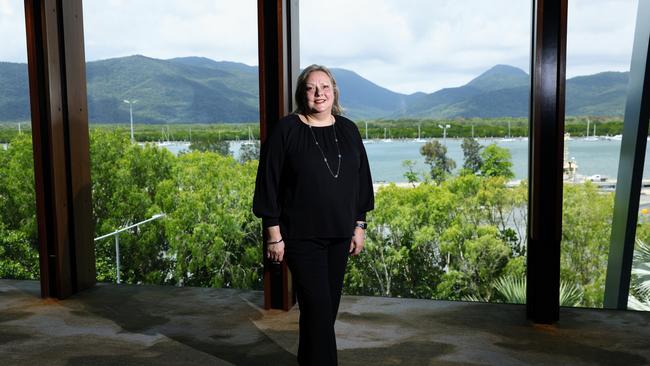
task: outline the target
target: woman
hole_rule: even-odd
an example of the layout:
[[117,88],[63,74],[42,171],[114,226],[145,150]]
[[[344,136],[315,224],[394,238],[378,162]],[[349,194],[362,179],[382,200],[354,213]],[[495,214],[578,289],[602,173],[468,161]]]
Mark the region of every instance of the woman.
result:
[[374,207],[372,180],[366,154],[358,129],[354,123],[341,115],[338,89],[332,73],[324,66],[310,65],[298,77],[295,96],[296,110],[279,121],[262,147],[252,211],[262,219],[267,239],[267,258],[273,261],[286,260],[292,275],[300,309],[298,361],[300,365],[337,365],[337,357],[334,325],[339,305],[348,255],[358,255],[364,247],[365,214]]

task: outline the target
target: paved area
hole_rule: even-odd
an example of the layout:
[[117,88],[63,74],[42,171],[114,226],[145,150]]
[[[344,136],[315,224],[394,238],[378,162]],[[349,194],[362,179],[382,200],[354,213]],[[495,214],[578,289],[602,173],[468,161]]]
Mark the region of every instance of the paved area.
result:
[[[0,365],[296,365],[298,311],[262,310],[262,292],[241,290],[100,284],[67,300],[40,299],[38,282],[0,280]],[[650,365],[650,313],[562,308],[560,322],[553,326],[538,326],[525,321],[525,306],[513,305],[347,296],[343,298],[336,327],[341,365],[627,365]]]

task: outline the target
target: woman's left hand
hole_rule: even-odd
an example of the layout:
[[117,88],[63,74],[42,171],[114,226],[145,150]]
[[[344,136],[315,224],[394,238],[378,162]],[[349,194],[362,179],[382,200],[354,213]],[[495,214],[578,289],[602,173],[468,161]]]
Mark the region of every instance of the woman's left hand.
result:
[[365,236],[365,230],[362,229],[358,227],[356,227],[354,231],[354,235],[351,240],[349,253],[354,256],[359,255],[362,250],[364,246]]

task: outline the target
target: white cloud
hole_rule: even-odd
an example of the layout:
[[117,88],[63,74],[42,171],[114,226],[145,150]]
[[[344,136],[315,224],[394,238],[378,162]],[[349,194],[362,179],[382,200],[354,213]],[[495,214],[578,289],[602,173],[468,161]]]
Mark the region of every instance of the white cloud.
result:
[[257,20],[256,1],[250,0],[236,2],[207,0],[194,0],[190,2],[170,0],[147,0],[127,1],[117,0],[105,1],[93,0],[84,2],[84,22],[87,60],[93,60],[135,54],[143,54],[151,57],[164,58],[193,55],[207,57],[217,60],[228,60],[253,64],[258,64],[257,47]]
[[[531,39],[530,0],[437,0],[433,1],[415,0],[300,0],[301,62],[303,66],[312,63],[348,68],[382,86],[404,93],[419,91],[431,92],[444,87],[460,86],[496,64],[509,64],[528,71]],[[160,58],[195,55],[256,65],[258,61],[257,48],[257,0],[196,0],[83,0],[87,60],[93,60],[137,54]],[[638,0],[570,0],[568,17],[567,73],[568,77],[608,70],[627,70],[629,66],[636,11]],[[25,31],[23,2],[18,0],[0,0],[0,33],[2,37],[0,60],[18,62],[26,61]]]
[[[324,63],[333,66],[348,65],[362,75],[373,73],[372,81],[400,92],[434,91],[444,87],[459,86],[495,64],[504,63],[527,68],[530,39],[530,6],[528,2],[496,1],[482,1],[462,2],[443,0],[430,2],[410,0],[361,1],[331,0],[327,2],[303,0],[301,4],[301,53],[303,64]],[[326,31],[320,27],[311,27],[311,24],[328,24]]]
[[19,62],[25,62],[27,58],[26,39],[25,35],[26,31],[24,13],[24,5],[23,1],[13,0],[0,0],[0,35],[1,39],[0,54],[0,61]]
[[603,71],[625,71],[629,70],[630,65],[638,0],[601,0],[595,5],[587,0],[569,1],[567,32],[567,76],[585,75]]

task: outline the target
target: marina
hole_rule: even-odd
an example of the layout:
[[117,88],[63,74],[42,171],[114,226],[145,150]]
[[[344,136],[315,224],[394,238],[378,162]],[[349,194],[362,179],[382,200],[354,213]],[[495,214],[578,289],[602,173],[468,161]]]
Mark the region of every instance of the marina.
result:
[[[583,138],[573,138],[566,141],[568,159],[577,163],[578,168],[574,177],[568,177],[571,181],[580,182],[585,180],[600,181],[604,186],[608,182],[615,181],[617,176],[621,143],[620,136],[607,139],[587,140]],[[407,182],[404,173],[408,170],[402,165],[405,160],[410,160],[415,163],[414,168],[419,175],[425,174],[429,169],[420,153],[420,148],[429,140],[399,139],[392,139],[392,142],[386,142],[381,139],[369,140],[364,144],[368,155],[374,183],[391,182]],[[514,180],[527,179],[528,171],[528,140],[524,138],[481,138],[477,141],[484,147],[494,143],[509,150],[512,157]],[[461,147],[462,139],[454,138],[447,138],[444,143],[448,150],[447,156],[456,162],[456,173],[463,166],[463,152]],[[242,141],[233,141],[230,145],[231,151],[237,158]],[[643,179],[650,179],[650,172],[646,168],[643,175]],[[646,150],[646,162],[650,155]]]

